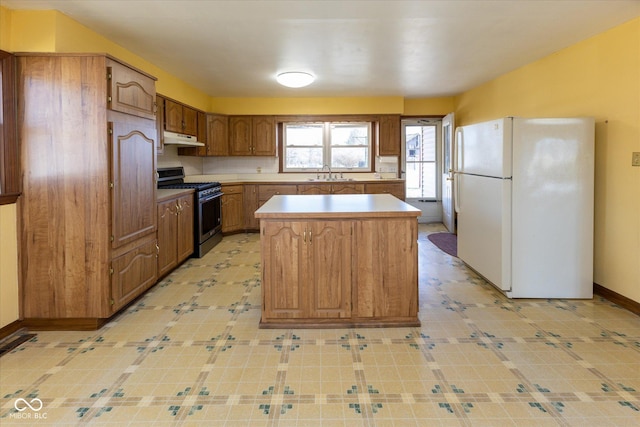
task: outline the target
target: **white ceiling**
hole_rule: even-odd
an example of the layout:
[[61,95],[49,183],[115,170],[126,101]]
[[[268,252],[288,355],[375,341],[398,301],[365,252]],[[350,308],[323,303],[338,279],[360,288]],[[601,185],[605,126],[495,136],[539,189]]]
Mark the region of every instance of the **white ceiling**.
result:
[[[634,18],[640,15],[640,0],[510,0],[495,1],[473,0],[372,1],[356,0],[224,1],[202,0],[0,0],[0,4],[10,9],[56,9],[211,96],[232,97],[402,96],[407,98],[447,96],[454,95]],[[297,89],[284,88],[275,83],[277,73],[291,70],[308,71],[316,76],[316,82],[307,88]]]

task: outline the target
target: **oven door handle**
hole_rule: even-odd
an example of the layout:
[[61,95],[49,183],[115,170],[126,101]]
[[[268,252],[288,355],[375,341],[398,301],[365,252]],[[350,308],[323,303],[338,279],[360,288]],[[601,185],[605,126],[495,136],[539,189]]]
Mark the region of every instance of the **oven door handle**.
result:
[[204,198],[199,199],[199,203],[203,203],[208,202],[217,198],[221,197],[224,193],[220,192],[211,195]]

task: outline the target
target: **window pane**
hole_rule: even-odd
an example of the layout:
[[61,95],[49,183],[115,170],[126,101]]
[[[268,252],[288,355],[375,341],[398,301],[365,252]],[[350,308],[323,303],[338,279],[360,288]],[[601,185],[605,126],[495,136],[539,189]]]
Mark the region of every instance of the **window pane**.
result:
[[436,186],[438,181],[436,174],[436,137],[437,127],[434,125],[406,125],[405,130],[406,158],[406,194],[407,198],[427,199],[435,199],[437,196],[437,190]]
[[372,160],[370,156],[371,148],[371,124],[367,122],[352,122],[348,123],[340,122],[311,122],[301,123],[284,123],[284,158],[283,171],[299,171],[320,169],[326,164],[330,165],[333,171],[360,170],[370,170]]
[[365,168],[368,164],[368,148],[364,147],[349,147],[341,148],[333,147],[331,153],[332,153],[331,166],[333,168]]
[[407,162],[406,167],[406,198],[436,198],[436,164],[429,162],[421,163],[415,162],[411,163]]
[[407,161],[435,161],[436,151],[436,126],[406,126],[406,137]]
[[285,132],[286,146],[322,146],[323,142],[323,124],[287,124]]
[[310,147],[308,148],[286,148],[285,159],[286,157],[286,168],[321,168],[323,165],[323,152],[322,147]]
[[366,146],[368,145],[368,126],[360,124],[333,124],[331,127],[331,146],[351,146],[355,145]]

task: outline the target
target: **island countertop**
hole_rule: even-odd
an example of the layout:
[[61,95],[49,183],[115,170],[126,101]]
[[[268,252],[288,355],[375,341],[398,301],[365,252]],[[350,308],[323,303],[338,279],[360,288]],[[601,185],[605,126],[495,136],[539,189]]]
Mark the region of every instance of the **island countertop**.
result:
[[374,217],[378,218],[391,217],[420,217],[420,210],[389,194],[351,194],[349,195],[276,195],[271,198],[255,212],[255,217],[261,219],[313,218],[317,219],[324,218],[369,218]]

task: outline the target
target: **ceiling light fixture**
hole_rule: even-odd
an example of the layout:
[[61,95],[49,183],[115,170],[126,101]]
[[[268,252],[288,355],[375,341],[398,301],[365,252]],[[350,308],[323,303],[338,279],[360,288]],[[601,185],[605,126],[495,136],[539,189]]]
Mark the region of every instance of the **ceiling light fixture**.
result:
[[308,73],[304,72],[285,72],[277,75],[276,79],[278,83],[284,86],[294,88],[298,88],[307,86],[313,82],[315,78],[314,76]]

